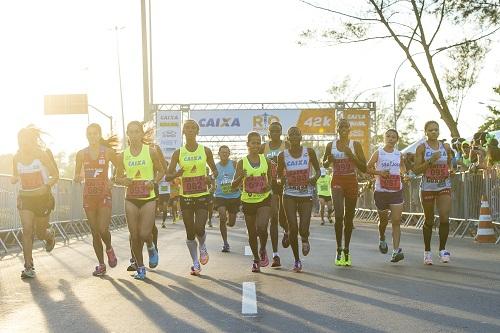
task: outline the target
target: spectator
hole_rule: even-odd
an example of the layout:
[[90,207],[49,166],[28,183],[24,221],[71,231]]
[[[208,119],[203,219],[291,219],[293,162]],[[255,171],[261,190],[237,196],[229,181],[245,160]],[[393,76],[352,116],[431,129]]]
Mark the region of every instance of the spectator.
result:
[[409,152],[405,154],[404,159],[405,166],[408,173],[412,171],[413,171],[414,166],[415,162],[415,154],[410,152]]
[[461,149],[462,153],[460,158],[457,162],[458,165],[461,171],[463,171],[468,170],[471,164],[471,155],[470,157],[471,151],[471,145],[468,141],[463,141],[461,145]]
[[488,168],[490,168],[496,165],[500,164],[500,149],[498,146],[498,140],[494,138],[492,138],[487,145],[486,160],[486,164]]

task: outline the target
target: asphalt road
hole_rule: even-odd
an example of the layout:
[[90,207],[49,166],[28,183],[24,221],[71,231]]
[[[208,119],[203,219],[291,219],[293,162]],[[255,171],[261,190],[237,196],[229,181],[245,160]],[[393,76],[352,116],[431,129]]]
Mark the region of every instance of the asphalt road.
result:
[[[290,249],[280,249],[283,265],[282,269],[263,268],[260,274],[251,273],[251,257],[244,255],[247,242],[243,220],[238,220],[237,226],[229,230],[232,253],[220,253],[221,240],[217,226],[209,230],[208,241],[210,261],[198,278],[189,275],[190,258],[185,243],[185,233],[182,223],[160,229],[159,247],[160,263],[156,269],[148,271],[146,281],[135,281],[126,270],[129,250],[127,230],[123,229],[112,233],[114,247],[119,259],[118,267],[108,270],[106,277],[96,278],[91,275],[96,262],[91,246],[91,239],[73,240],[67,245],[59,243],[50,255],[38,247],[34,254],[37,277],[31,280],[21,280],[22,254],[11,254],[0,259],[0,332],[223,332],[500,332],[500,249],[499,245],[477,244],[469,239],[450,239],[448,247],[452,254],[452,262],[443,265],[437,261],[437,238],[433,239],[435,266],[424,266],[421,231],[405,230],[401,239],[406,259],[398,264],[389,263],[389,255],[379,254],[376,226],[357,222],[351,245],[353,268],[333,267],[334,242],[332,225],[323,226],[315,219],[311,228],[311,253],[303,260],[304,273],[291,272],[293,258]],[[242,301],[250,308],[256,305],[256,315],[243,314]],[[242,299],[242,287],[245,282],[256,289],[256,295],[249,288]]]

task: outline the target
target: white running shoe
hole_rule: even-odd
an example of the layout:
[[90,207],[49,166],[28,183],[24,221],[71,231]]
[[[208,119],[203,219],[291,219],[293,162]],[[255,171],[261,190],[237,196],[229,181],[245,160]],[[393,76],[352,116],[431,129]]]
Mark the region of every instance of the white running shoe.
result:
[[424,264],[427,265],[431,265],[433,264],[432,257],[432,252],[430,251],[424,251]]
[[440,258],[442,263],[448,263],[450,261],[450,257],[451,255],[449,251],[445,250],[441,250],[439,253]]

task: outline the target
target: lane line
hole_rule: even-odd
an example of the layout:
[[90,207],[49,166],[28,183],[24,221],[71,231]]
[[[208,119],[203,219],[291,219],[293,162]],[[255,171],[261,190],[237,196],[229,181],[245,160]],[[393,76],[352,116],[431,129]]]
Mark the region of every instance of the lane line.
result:
[[246,245],[248,246],[245,246],[245,253],[244,251],[245,256],[249,256],[253,254],[252,253],[250,246]]
[[257,315],[257,311],[256,290],[255,283],[253,282],[243,282],[242,293],[242,314],[245,315]]

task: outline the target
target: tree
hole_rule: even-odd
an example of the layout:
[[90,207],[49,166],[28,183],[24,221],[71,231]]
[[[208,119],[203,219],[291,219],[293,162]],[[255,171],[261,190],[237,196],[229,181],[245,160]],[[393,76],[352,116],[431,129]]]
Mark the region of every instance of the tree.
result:
[[[498,106],[494,106],[488,105],[487,107],[490,112],[492,115],[486,117],[485,122],[479,127],[478,132],[488,132],[498,130],[500,130],[500,110]],[[493,88],[493,90],[496,94],[500,95],[500,85],[498,86]]]
[[[436,63],[436,56],[446,50],[476,42],[494,34],[499,30],[498,21],[500,14],[500,7],[497,0],[481,1],[479,5],[471,5],[469,0],[360,0],[354,5],[352,0],[349,1],[352,8],[360,8],[359,13],[354,12],[345,12],[320,6],[307,1],[301,0],[305,4],[331,13],[342,20],[342,26],[340,30],[329,30],[321,32],[321,39],[338,43],[355,43],[386,39],[393,40],[404,53],[443,120],[449,129],[453,137],[460,137],[457,122],[450,111],[443,86],[440,81],[439,68]],[[463,24],[457,27],[457,22],[467,22],[467,27],[471,34],[457,33],[447,33],[445,37],[440,32],[452,29],[462,28]],[[425,58],[424,65],[417,63],[415,58],[416,54],[424,54]],[[310,38],[315,36],[315,30],[306,30],[301,37]],[[453,39],[449,36],[460,36]]]

